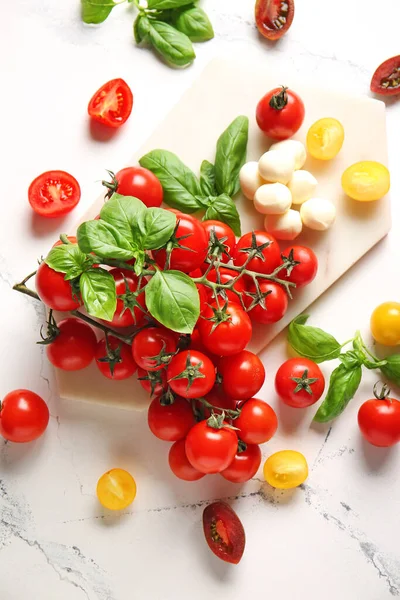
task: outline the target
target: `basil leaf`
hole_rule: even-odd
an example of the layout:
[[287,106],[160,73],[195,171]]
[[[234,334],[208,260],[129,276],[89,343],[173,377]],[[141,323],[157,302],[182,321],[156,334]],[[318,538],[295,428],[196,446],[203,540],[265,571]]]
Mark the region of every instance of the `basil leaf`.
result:
[[137,243],[135,237],[137,230],[137,222],[140,214],[147,210],[145,204],[135,197],[128,196],[124,196],[115,193],[103,206],[100,212],[100,216],[101,220],[106,222],[113,226],[119,233],[123,237],[133,243]]
[[210,40],[214,37],[214,33],[212,25],[207,15],[204,10],[197,6],[189,6],[178,12],[172,22],[176,29],[188,36],[191,41],[196,42],[202,42]]
[[169,329],[182,333],[192,333],[200,314],[200,308],[199,297],[197,289],[191,278],[187,275],[179,271],[170,270],[172,271],[157,271],[145,288],[145,293],[146,305],[151,315]]
[[54,247],[49,253],[45,260],[46,263],[49,267],[58,272],[65,273],[65,280],[70,280],[80,276],[86,267],[94,263],[79,248],[77,244],[62,244],[62,245]]
[[177,66],[185,66],[191,64],[196,57],[191,41],[185,34],[180,32],[168,23],[156,20],[150,20],[149,39],[155,50],[164,58],[167,63]]
[[113,9],[117,4],[111,0],[81,0],[81,13],[83,22],[90,24],[99,24],[105,21]]
[[101,220],[94,220],[82,223],[77,230],[77,236],[79,247],[83,252],[87,253],[94,252],[97,256],[124,260],[128,260],[134,257],[134,250],[129,241],[120,233],[118,229],[106,222]]
[[138,231],[143,248],[150,250],[159,248],[165,245],[172,235],[176,225],[176,215],[173,213],[161,208],[149,208],[140,215],[137,223]]
[[134,23],[133,30],[136,43],[139,44],[147,38],[150,28],[150,24],[149,19],[140,13],[139,14]]
[[349,402],[354,396],[359,386],[361,380],[362,372],[361,366],[354,366],[349,370],[344,364],[340,364],[331,374],[328,392],[323,402],[314,417],[314,421],[322,423],[330,421],[340,415],[346,407]]
[[241,230],[240,217],[235,204],[231,198],[226,193],[214,198],[210,207],[206,211],[203,220],[216,220],[221,221],[229,225],[237,237],[241,235]]
[[387,364],[379,368],[384,376],[396,385],[400,387],[400,354],[394,354],[386,357]]
[[232,197],[240,190],[239,176],[240,169],[246,161],[249,122],[248,118],[244,116],[239,116],[234,120],[218,139],[215,162],[216,187],[219,194],[225,193]]
[[288,342],[299,355],[306,357],[318,363],[334,359],[339,357],[341,349],[339,342],[331,335],[318,328],[304,325],[310,316],[306,315],[298,315],[290,324],[288,330]]
[[111,321],[114,315],[116,308],[116,301],[117,303],[115,281],[108,271],[101,268],[95,268],[87,271],[80,276],[80,289],[83,301],[87,312],[94,317]]
[[200,170],[200,186],[201,190],[205,196],[216,196],[217,194],[215,179],[215,168],[213,164],[206,160],[203,160]]
[[192,3],[194,0],[148,0],[147,5],[148,9],[154,9],[161,10],[178,8]]
[[198,210],[201,206],[195,197],[200,195],[200,185],[198,180],[194,173],[174,154],[165,150],[154,150],[141,158],[139,162],[141,166],[148,169],[154,173],[160,181],[163,187],[164,193],[164,202],[174,208],[181,210],[186,213],[192,213]]
[[360,365],[364,362],[363,361],[359,355],[354,351],[349,351],[347,352],[342,354],[338,357],[340,361],[347,369],[351,369]]

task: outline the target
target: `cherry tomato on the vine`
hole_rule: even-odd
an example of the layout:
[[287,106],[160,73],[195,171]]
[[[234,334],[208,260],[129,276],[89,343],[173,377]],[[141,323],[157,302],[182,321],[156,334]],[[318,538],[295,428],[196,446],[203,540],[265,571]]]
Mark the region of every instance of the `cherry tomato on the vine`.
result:
[[247,269],[258,273],[269,274],[274,271],[276,267],[281,264],[281,255],[278,243],[273,236],[263,231],[256,231],[243,235],[238,241],[234,251],[233,261],[236,266],[243,266],[251,253],[253,257],[247,265]]
[[31,206],[36,213],[41,216],[54,218],[62,216],[70,212],[78,203],[81,196],[81,192],[79,184],[75,178],[67,172],[59,170],[44,172],[33,180],[28,189],[28,199]]
[[218,364],[218,371],[222,378],[222,387],[225,393],[238,400],[244,400],[253,397],[261,388],[265,379],[265,369],[263,364],[257,355],[247,350],[243,350],[235,355],[221,358]]
[[[210,242],[214,236],[219,240],[224,239],[221,243],[223,247],[218,254],[218,260],[224,263],[228,263],[236,244],[236,238],[234,232],[228,225],[220,221],[214,220],[209,220],[201,222],[201,224],[206,232],[208,242]],[[202,267],[204,272],[208,267],[208,263],[204,263]]]
[[358,423],[361,433],[368,442],[376,446],[383,447],[389,447],[394,445],[400,441],[400,401],[389,397],[390,390],[385,386],[383,386],[381,394],[377,394],[374,388],[375,397],[363,403],[360,408],[358,414]]
[[173,403],[162,404],[163,396],[153,398],[148,410],[148,420],[149,428],[156,437],[162,440],[169,441],[177,441],[183,439],[195,424],[195,420],[192,409],[189,402],[185,399],[179,396],[173,399]]
[[153,371],[163,369],[170,361],[177,349],[177,340],[174,333],[164,328],[158,327],[149,327],[141,331],[134,337],[132,345],[132,352],[134,360],[138,366],[147,371]]
[[[213,363],[217,368],[218,362],[219,364],[220,357],[214,354],[207,349],[203,343],[200,334],[198,327],[196,327],[190,337],[190,344],[189,348],[192,350],[195,350],[204,354],[209,357]],[[203,310],[206,308],[204,306]]]
[[49,411],[47,405],[41,397],[32,391],[24,389],[17,389],[7,394],[2,400],[0,408],[0,434],[6,439],[12,442],[23,443],[33,441],[42,435],[46,429],[49,421]]
[[206,355],[194,350],[179,351],[179,353],[173,357],[167,369],[167,380],[169,385],[174,392],[185,398],[197,398],[205,395],[213,388],[215,381],[215,367],[211,361]]
[[110,275],[114,278],[116,287],[117,301],[116,309],[112,320],[110,323],[112,327],[128,327],[134,325],[139,325],[143,322],[146,312],[145,298],[144,291],[137,295],[135,293],[138,288],[138,277],[131,271],[127,269],[122,269],[116,268],[109,271]]
[[141,385],[151,396],[158,395],[162,394],[167,388],[166,370],[164,369],[156,371],[147,371],[139,367],[137,372],[138,380]]
[[232,462],[221,474],[226,479],[234,483],[242,483],[251,479],[257,472],[261,462],[261,451],[258,445],[250,444],[243,450],[238,450]]
[[123,79],[118,78],[109,81],[96,91],[89,103],[88,108],[88,112],[91,118],[109,127],[118,128],[127,121],[131,113],[133,104],[133,95],[128,85]]
[[291,26],[294,16],[294,0],[257,0],[255,7],[255,18],[258,31],[266,38],[270,40],[276,40],[282,37]]
[[[205,285],[197,283],[196,282],[196,286],[199,294],[200,308],[200,313],[201,313],[203,309],[204,309],[208,301],[209,293],[208,289]],[[190,275],[189,276],[193,278],[197,278],[202,277],[203,274],[200,268],[198,268],[188,274]]]
[[203,513],[203,528],[205,537],[208,545],[211,550],[217,557],[226,562],[234,564],[238,564],[242,557],[245,547],[245,534],[243,526],[239,518],[232,508],[226,503],[222,501],[217,501],[207,506]]
[[[212,389],[205,397],[206,401],[214,407],[212,409],[200,401],[197,401],[197,406],[200,413],[205,418],[209,418],[213,412],[219,414],[228,410],[236,410],[237,406],[237,400],[227,395],[223,390],[221,385],[216,384]],[[229,415],[226,415],[226,421],[230,421]]]
[[[260,323],[267,324],[274,323],[282,319],[288,308],[288,297],[286,291],[278,284],[265,280],[260,280],[259,283],[260,296],[254,283],[249,285],[248,291],[253,296],[245,295],[245,304],[248,309],[248,314],[252,320]],[[261,302],[250,308],[258,298]]]
[[96,352],[96,364],[102,374],[110,379],[117,380],[123,380],[132,376],[137,371],[137,366],[132,356],[131,346],[108,334],[108,349],[105,338],[98,342]]
[[185,438],[177,441],[171,446],[168,459],[170,468],[174,475],[180,479],[187,481],[195,481],[202,478],[206,475],[197,471],[190,463],[186,455],[185,444]]
[[[219,267],[217,271],[214,267],[207,275],[207,280],[214,283],[227,284],[239,274],[237,272],[225,267]],[[239,296],[231,290],[227,290],[225,289],[223,294],[220,290],[217,294],[222,304],[226,298],[229,302],[234,302],[241,304]],[[244,293],[246,290],[246,285],[242,276],[241,278],[236,281],[233,287],[236,291],[240,293],[242,298],[244,299]],[[210,298],[214,298],[211,288],[207,288]]]
[[48,360],[57,368],[68,371],[74,371],[86,368],[93,360],[95,356],[97,343],[96,336],[93,330],[87,323],[75,318],[68,318],[56,324],[59,332],[56,338],[50,344],[46,345],[46,352]]
[[127,471],[118,468],[114,468],[102,475],[99,480],[97,486],[97,496],[100,503],[106,508],[110,510],[121,510],[126,508],[134,501],[136,494],[136,483],[133,477]]
[[163,198],[163,188],[158,178],[149,170],[140,166],[127,167],[119,171],[115,174],[116,192],[122,195],[135,197],[142,201],[148,207],[158,207],[162,204]]
[[275,388],[277,393],[283,402],[291,407],[300,408],[308,407],[318,401],[322,395],[325,387],[325,381],[324,376],[317,364],[306,358],[299,357],[290,359],[283,363],[279,368],[276,374],[275,381]]
[[249,316],[246,313],[237,303],[232,302],[228,302],[225,307],[220,300],[221,307],[219,309],[216,301],[207,306],[198,322],[198,327],[203,344],[212,352],[222,356],[232,355],[242,351],[249,342],[252,334],[252,328]]
[[400,93],[400,54],[384,61],[376,70],[373,75],[370,87],[371,91],[377,94],[386,95],[386,96],[395,95]]
[[54,310],[62,312],[76,310],[81,304],[80,299],[74,296],[70,281],[65,281],[63,273],[54,271],[43,261],[37,271],[35,282],[36,290],[40,298],[46,306]]
[[279,278],[292,282],[296,284],[296,289],[306,286],[313,281],[317,274],[318,268],[318,260],[312,249],[304,246],[290,246],[283,251],[282,256],[289,258],[298,263],[290,269],[289,275],[284,268],[278,275]]
[[267,136],[275,140],[284,140],[293,136],[301,126],[303,122],[305,114],[305,110],[303,102],[295,92],[283,86],[269,91],[258,103],[256,111],[256,119],[259,127]]
[[247,444],[260,444],[266,442],[274,436],[278,426],[278,420],[275,412],[269,404],[257,398],[251,398],[244,403],[241,407],[241,411],[240,415],[235,421],[235,425],[238,429],[238,437]]
[[194,468],[203,473],[217,473],[226,469],[235,457],[238,441],[235,431],[225,424],[220,428],[215,428],[209,425],[207,420],[198,423],[191,428],[186,438],[186,442],[185,447],[188,460]]

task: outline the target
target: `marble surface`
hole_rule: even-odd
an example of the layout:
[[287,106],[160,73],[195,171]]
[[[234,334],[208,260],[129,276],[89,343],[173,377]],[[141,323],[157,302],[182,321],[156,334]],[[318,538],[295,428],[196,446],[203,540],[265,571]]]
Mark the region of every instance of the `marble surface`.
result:
[[[17,387],[31,388],[48,400],[52,419],[45,437],[31,445],[0,444],[0,599],[5,600],[126,600],[131,599],[176,600],[217,596],[224,600],[259,594],[294,599],[388,600],[400,594],[399,520],[398,515],[400,448],[376,450],[361,441],[355,416],[360,402],[370,396],[375,373],[366,373],[356,398],[333,427],[310,425],[313,410],[294,414],[279,407],[272,391],[273,374],[286,355],[284,334],[274,341],[267,356],[267,381],[262,393],[278,410],[280,433],[263,449],[265,455],[286,447],[304,451],[310,463],[310,475],[306,485],[292,493],[273,492],[257,478],[241,488],[214,476],[192,485],[178,482],[167,472],[167,446],[149,435],[143,415],[60,400],[42,349],[35,345],[43,315],[36,303],[11,291],[12,284],[30,271],[61,230],[67,231],[97,196],[104,168],[118,169],[142,143],[212,58],[225,55],[269,62],[282,73],[306,74],[322,86],[367,95],[371,73],[379,62],[397,53],[399,8],[397,0],[386,0],[384,15],[377,15],[376,2],[350,3],[344,0],[306,0],[299,4],[290,34],[275,46],[259,39],[253,25],[252,2],[240,0],[203,0],[216,29],[216,40],[197,48],[197,63],[185,71],[171,71],[149,53],[132,45],[130,7],[121,6],[100,29],[82,27],[76,0],[64,2],[17,0],[1,8],[0,45],[2,60],[2,208],[0,253],[1,327],[3,341],[0,350],[0,396]],[[398,171],[400,105],[394,100],[387,103],[389,158],[392,175],[393,227],[389,235],[310,308],[313,322],[331,331],[340,340],[348,339],[358,327],[368,339],[369,313],[378,302],[399,298],[400,177]],[[204,505],[212,498],[229,498],[246,526],[247,548],[240,566],[233,568],[214,559],[202,539],[201,516]],[[25,192],[34,175],[50,168],[70,170],[82,184],[83,198],[75,212],[62,222],[44,222],[31,216]],[[100,133],[88,125],[85,111],[88,98],[101,83],[117,75],[127,79],[135,93],[135,110],[127,126],[110,139],[98,139]],[[114,516],[103,511],[95,499],[97,477],[115,465],[129,470],[138,482],[137,500],[125,514]],[[323,366],[326,376],[334,365]]]

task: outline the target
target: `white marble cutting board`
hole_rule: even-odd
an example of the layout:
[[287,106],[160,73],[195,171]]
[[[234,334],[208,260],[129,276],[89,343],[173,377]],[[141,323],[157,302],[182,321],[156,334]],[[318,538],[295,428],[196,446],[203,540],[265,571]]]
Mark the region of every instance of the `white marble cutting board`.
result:
[[[260,354],[270,341],[298,314],[302,312],[380,240],[387,234],[390,228],[390,196],[373,203],[358,203],[345,196],[341,188],[341,175],[348,166],[360,160],[375,160],[387,165],[387,150],[385,116],[385,106],[382,102],[366,97],[353,97],[328,90],[314,88],[283,74],[272,73],[267,63],[250,66],[230,61],[215,60],[209,64],[197,81],[186,93],[147,141],[127,164],[132,166],[145,153],[156,148],[167,149],[174,152],[197,173],[203,158],[213,161],[217,137],[239,113],[250,117],[248,160],[257,160],[268,148],[271,142],[258,130],[254,115],[257,102],[268,90],[281,84],[291,87],[302,96],[306,109],[305,123],[293,138],[305,142],[306,131],[312,123],[321,117],[334,117],[341,121],[345,130],[345,140],[342,150],[333,161],[325,162],[308,158],[304,167],[315,175],[318,181],[317,195],[333,200],[337,208],[337,221],[328,232],[315,232],[305,229],[295,242],[311,246],[319,258],[319,272],[313,283],[303,290],[296,292],[283,319],[272,326],[256,325],[249,348]],[[121,382],[108,381],[98,372],[96,365],[77,373],[57,372],[61,397],[110,404],[124,408],[140,409],[148,406],[148,397],[134,378]],[[263,228],[263,217],[254,211],[253,204],[238,194],[237,205],[241,216],[242,232]],[[86,215],[84,221],[98,214],[105,195],[101,195]],[[282,243],[282,249],[288,244]]]

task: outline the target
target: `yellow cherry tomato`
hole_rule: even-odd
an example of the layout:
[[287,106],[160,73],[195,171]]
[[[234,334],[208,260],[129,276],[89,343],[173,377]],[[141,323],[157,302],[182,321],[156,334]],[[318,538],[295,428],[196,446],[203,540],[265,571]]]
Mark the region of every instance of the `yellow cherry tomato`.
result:
[[297,487],[307,479],[308,475],[308,466],[305,458],[300,452],[289,450],[277,452],[269,457],[265,462],[263,471],[265,480],[273,487],[281,489],[289,489]]
[[103,474],[100,478],[97,485],[97,495],[98,499],[103,506],[111,510],[120,510],[125,508],[131,504],[136,496],[136,483],[132,476],[126,470],[115,468]]
[[395,346],[400,344],[400,303],[394,302],[386,302],[376,307],[371,316],[370,325],[373,338],[379,343],[386,346]]
[[383,164],[373,161],[363,161],[354,164],[344,171],[342,178],[342,188],[346,194],[355,200],[366,202],[378,200],[384,196],[390,189],[390,174],[388,170]]
[[337,120],[333,118],[322,118],[314,123],[310,128],[308,132],[306,141],[309,154],[315,158],[321,160],[331,160],[338,154],[342,147],[344,140],[344,129],[341,123]]

